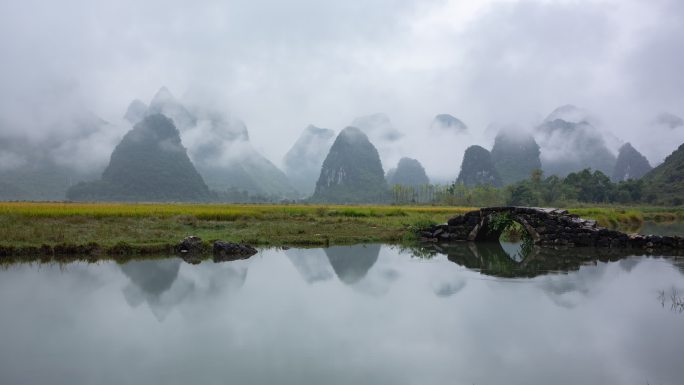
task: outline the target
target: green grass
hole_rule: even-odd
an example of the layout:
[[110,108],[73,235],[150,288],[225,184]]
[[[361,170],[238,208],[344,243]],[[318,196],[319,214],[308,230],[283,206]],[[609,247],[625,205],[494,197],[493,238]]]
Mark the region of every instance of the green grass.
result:
[[[475,208],[458,207],[298,205],[165,204],[71,203],[34,203],[0,202],[0,247],[30,248],[45,245],[84,245],[95,243],[106,250],[129,247],[142,250],[166,249],[187,235],[196,235],[207,241],[220,240],[248,243],[263,246],[318,246],[372,242],[398,243],[412,240],[413,230],[425,224],[442,223],[452,216],[466,212]],[[684,219],[684,208],[671,209],[648,207],[584,207],[569,210],[586,218],[596,219],[601,225],[628,230],[640,227],[644,220],[675,221]]]
[[84,244],[92,242],[107,246],[123,243],[135,245],[148,245],[174,243],[188,235],[196,235],[206,240],[240,241],[258,245],[313,245],[346,244],[364,242],[400,242],[410,224],[428,221],[443,222],[452,216],[469,210],[469,208],[447,207],[340,206],[312,205],[222,205],[200,204],[108,204],[32,203],[0,203],[0,231],[3,235],[2,244],[17,246],[53,245],[61,243]]
[[632,231],[637,231],[645,221],[658,222],[672,222],[684,220],[684,208],[680,207],[673,208],[657,207],[622,207],[617,206],[613,207],[586,207],[569,209],[571,212],[579,215],[584,218],[593,219],[597,220],[598,224],[605,227],[616,228]]

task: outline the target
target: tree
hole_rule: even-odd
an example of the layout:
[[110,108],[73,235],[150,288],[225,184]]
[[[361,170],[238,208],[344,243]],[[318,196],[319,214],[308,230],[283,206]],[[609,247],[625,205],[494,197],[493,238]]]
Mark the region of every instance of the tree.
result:
[[575,191],[577,200],[582,202],[599,203],[610,202],[611,198],[614,194],[615,186],[610,180],[610,178],[600,171],[591,172],[591,169],[585,169],[576,173],[571,173],[565,178],[563,183],[571,188]]
[[538,205],[538,198],[534,191],[530,187],[527,183],[519,183],[510,187],[510,196],[507,202],[509,205],[518,206],[534,206]]

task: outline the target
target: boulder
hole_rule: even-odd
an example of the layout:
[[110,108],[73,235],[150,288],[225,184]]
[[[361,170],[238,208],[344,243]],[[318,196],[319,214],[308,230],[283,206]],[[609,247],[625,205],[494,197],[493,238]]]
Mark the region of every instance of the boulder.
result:
[[236,260],[241,259],[247,259],[258,252],[254,247],[244,244],[239,244],[230,242],[216,241],[213,246],[213,258],[214,262],[219,262]]
[[203,250],[203,244],[202,239],[196,236],[188,236],[175,246],[176,252],[183,254],[189,253],[192,254],[201,253]]

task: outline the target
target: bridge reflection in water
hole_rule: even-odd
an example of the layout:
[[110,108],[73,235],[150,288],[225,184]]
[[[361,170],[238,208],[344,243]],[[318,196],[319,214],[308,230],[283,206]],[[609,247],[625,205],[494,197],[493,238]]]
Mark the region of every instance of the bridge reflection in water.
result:
[[[647,256],[652,254],[641,250],[625,249],[593,248],[594,247],[553,248],[519,244],[517,249],[508,245],[505,250],[500,242],[461,242],[457,243],[434,245],[425,245],[416,250],[416,255],[431,256],[440,254],[446,255],[449,261],[468,268],[478,270],[483,274],[500,277],[534,277],[554,272],[578,271],[581,266],[611,261],[615,261],[634,256]],[[671,250],[667,252],[660,250],[657,255],[664,257],[677,257],[678,262],[684,254],[679,250]]]

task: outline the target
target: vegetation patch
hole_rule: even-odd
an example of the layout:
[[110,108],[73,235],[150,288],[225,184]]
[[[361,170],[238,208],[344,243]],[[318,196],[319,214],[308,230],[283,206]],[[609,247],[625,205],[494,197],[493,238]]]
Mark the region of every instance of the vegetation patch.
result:
[[[221,240],[258,246],[322,246],[368,242],[401,243],[416,242],[415,229],[446,222],[451,217],[475,209],[467,207],[415,206],[272,205],[176,204],[70,203],[38,203],[4,202],[0,204],[0,256],[6,257],[11,254],[30,255],[78,254],[87,255],[126,255],[168,253],[177,242],[189,235],[195,235],[207,240]],[[597,219],[601,225],[623,229],[638,228],[645,221],[673,221],[684,219],[684,210],[658,207],[582,207],[569,210],[587,219]],[[500,218],[505,229],[510,227],[510,218]]]

